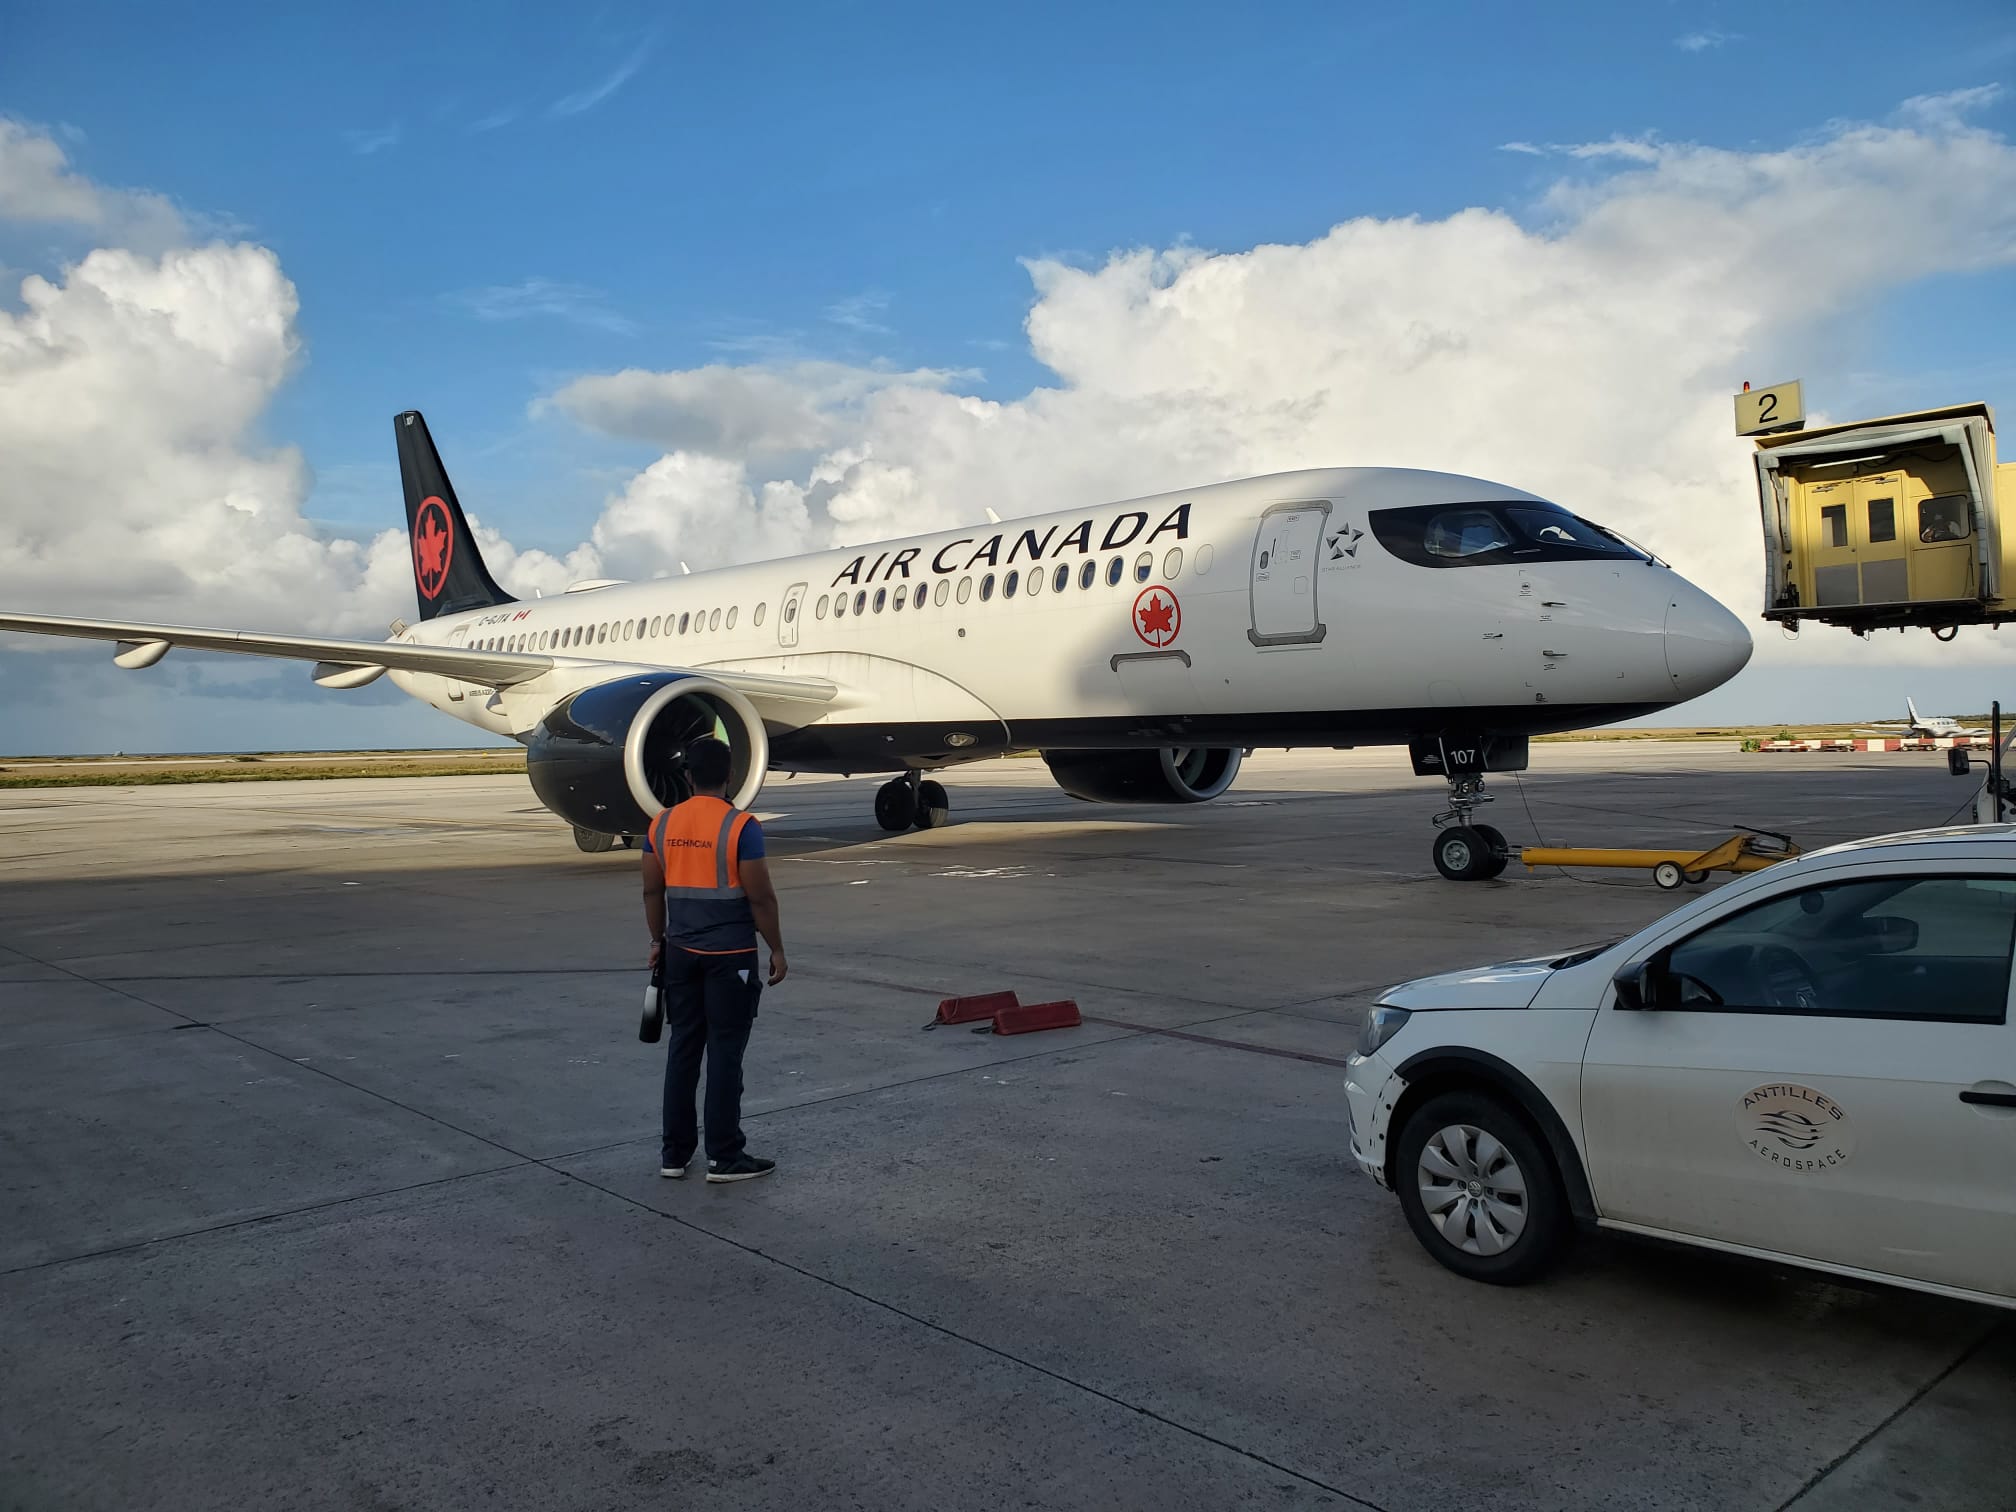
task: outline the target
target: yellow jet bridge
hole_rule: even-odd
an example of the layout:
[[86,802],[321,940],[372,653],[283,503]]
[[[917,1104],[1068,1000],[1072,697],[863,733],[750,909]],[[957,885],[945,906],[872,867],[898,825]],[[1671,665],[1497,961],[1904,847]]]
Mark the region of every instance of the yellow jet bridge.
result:
[[1864,632],[1880,628],[1928,627],[1948,639],[1960,625],[2016,621],[2016,521],[2002,522],[1999,504],[2016,505],[2016,463],[1998,463],[1993,415],[1987,403],[1964,404],[1862,421],[1756,434],[1772,417],[1761,410],[1786,395],[1786,413],[1802,417],[1795,384],[1738,396],[1739,432],[1755,436],[1755,466],[1766,556],[1766,619],[1795,624],[1811,620]]

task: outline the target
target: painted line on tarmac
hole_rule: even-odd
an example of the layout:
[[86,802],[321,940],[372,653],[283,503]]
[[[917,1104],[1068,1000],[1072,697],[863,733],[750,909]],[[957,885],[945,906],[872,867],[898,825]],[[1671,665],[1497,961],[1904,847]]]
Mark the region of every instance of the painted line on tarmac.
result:
[[1128,1021],[1090,1015],[1083,1015],[1084,1023],[1124,1029],[1143,1034],[1163,1036],[1201,1044],[1347,1069],[1349,1064],[1345,1059],[1309,1052],[1299,1051],[1145,1025]]

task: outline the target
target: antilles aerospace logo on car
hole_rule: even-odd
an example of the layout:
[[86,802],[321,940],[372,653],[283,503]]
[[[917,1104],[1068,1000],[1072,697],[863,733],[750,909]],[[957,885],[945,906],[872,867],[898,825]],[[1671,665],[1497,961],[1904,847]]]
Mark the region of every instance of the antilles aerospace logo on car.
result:
[[413,529],[413,544],[416,582],[422,596],[430,601],[438,597],[446,583],[453,554],[453,534],[445,504],[438,496],[428,496],[416,513]]
[[1739,1110],[1739,1129],[1747,1145],[1761,1157],[1789,1173],[1818,1173],[1842,1164],[1851,1155],[1855,1142],[1844,1110],[1817,1090],[1797,1084],[1766,1084],[1743,1095]]
[[1166,586],[1157,585],[1143,590],[1137,597],[1132,611],[1136,635],[1147,644],[1158,649],[1172,644],[1180,633],[1181,613],[1177,599]]

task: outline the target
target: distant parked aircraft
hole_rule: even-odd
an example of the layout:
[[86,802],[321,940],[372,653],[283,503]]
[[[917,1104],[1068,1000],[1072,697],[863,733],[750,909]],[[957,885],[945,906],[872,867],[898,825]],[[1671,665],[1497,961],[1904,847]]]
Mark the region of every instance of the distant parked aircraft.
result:
[[1870,732],[1898,732],[1917,737],[1977,736],[1990,733],[1985,727],[1963,726],[1952,718],[1941,716],[1920,716],[1913,701],[1907,697],[1908,723],[1878,723],[1865,728]]

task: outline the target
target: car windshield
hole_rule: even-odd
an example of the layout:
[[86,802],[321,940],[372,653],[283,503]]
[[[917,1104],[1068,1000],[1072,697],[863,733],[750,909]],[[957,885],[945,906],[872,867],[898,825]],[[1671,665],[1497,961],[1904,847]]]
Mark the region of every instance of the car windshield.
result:
[[1415,565],[1440,568],[1464,566],[1595,559],[1649,561],[1653,558],[1614,532],[1549,503],[1518,501],[1490,501],[1370,511],[1369,522],[1375,538],[1392,554]]

